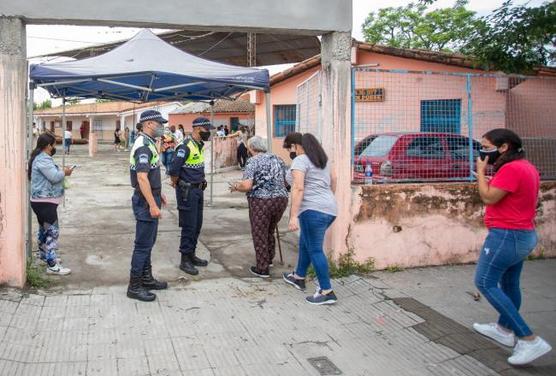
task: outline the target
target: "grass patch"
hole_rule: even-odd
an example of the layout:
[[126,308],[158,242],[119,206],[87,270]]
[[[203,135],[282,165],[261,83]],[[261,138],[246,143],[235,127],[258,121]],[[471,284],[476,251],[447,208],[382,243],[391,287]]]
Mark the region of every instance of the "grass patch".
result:
[[[340,255],[337,262],[329,258],[328,259],[330,278],[340,278],[352,275],[364,275],[373,272],[375,264],[373,258],[369,258],[363,262],[359,262],[354,259],[355,250],[350,249],[345,253]],[[316,277],[316,273],[312,265],[311,265],[306,275],[314,279]]]
[[27,261],[26,276],[26,283],[28,287],[37,289],[42,288],[47,288],[51,285],[51,281],[44,277],[44,271],[40,269],[33,261],[31,257]]
[[398,265],[394,265],[396,264],[387,266],[386,271],[391,273],[395,273],[399,272],[404,271],[404,268]]
[[539,247],[540,251],[538,254],[534,254],[532,253],[526,258],[531,261],[536,260],[542,260],[546,259],[544,250],[545,251],[544,247]]

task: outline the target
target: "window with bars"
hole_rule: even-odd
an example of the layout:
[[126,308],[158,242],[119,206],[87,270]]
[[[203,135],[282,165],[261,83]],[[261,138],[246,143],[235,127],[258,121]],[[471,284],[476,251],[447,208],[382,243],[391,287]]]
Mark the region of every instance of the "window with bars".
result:
[[274,105],[274,137],[284,137],[288,134],[295,131],[296,121],[296,105]]
[[461,129],[461,99],[443,99],[439,100],[421,100],[421,132],[435,132],[454,133],[459,134]]

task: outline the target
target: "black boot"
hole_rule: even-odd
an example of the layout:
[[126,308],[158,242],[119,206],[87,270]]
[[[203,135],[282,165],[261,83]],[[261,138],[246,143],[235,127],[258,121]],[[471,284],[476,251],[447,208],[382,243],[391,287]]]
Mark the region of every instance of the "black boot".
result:
[[127,297],[134,299],[147,302],[154,301],[156,297],[156,295],[147,290],[142,284],[142,277],[140,276],[134,277],[136,276],[131,276],[127,292]]
[[185,254],[181,253],[181,260],[179,268],[186,273],[193,275],[198,275],[199,271],[195,268],[195,266],[192,262],[189,254]]
[[160,290],[167,289],[168,287],[168,283],[164,281],[159,281],[154,278],[152,274],[152,266],[149,266],[144,269],[142,279],[142,286],[146,288],[148,290]]
[[208,261],[197,257],[194,252],[189,255],[191,262],[194,266],[205,267],[208,265]]

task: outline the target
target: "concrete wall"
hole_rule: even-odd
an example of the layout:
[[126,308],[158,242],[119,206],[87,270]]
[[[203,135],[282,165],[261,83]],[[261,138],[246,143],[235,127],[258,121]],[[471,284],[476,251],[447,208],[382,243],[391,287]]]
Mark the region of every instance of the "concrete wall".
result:
[[81,2],[78,7],[73,0],[28,0],[24,1],[4,1],[0,3],[0,14],[25,18],[31,23],[76,24],[119,26],[150,27],[215,30],[219,29],[232,30],[251,30],[256,31],[273,30],[284,33],[293,33],[320,34],[333,31],[351,31],[352,19],[352,0],[283,0],[279,1],[263,0],[258,1],[246,0],[206,0],[200,2],[196,0],[158,0],[154,9],[153,2],[148,0],[135,0],[132,7],[128,1],[100,0],[93,2]]
[[[458,184],[394,185],[374,185],[354,188],[352,207],[352,221],[346,242],[348,247],[356,250],[356,258],[362,261],[370,257],[374,259],[377,268],[382,269],[392,266],[410,267],[472,262],[476,260],[487,231],[483,224],[484,207],[478,195],[476,184]],[[542,185],[537,216],[537,222],[540,241],[535,253],[556,258],[556,182],[546,182]]]

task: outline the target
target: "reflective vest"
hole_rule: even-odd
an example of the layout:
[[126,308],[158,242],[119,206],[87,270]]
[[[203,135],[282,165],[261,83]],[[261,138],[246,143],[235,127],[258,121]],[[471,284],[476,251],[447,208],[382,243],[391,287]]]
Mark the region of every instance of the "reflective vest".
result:
[[191,168],[195,169],[204,168],[204,149],[199,147],[199,146],[194,140],[190,139],[186,139],[181,143],[185,143],[186,147],[189,149],[189,153],[188,157],[184,162],[183,167],[187,168]]
[[142,135],[140,135],[135,141],[130,153],[130,163],[131,169],[135,169],[136,164],[134,156],[137,149],[143,146],[148,146],[148,147],[152,154],[150,162],[151,168],[156,168],[159,164],[160,157],[155,143],[149,138]]

